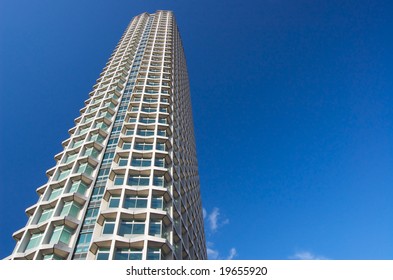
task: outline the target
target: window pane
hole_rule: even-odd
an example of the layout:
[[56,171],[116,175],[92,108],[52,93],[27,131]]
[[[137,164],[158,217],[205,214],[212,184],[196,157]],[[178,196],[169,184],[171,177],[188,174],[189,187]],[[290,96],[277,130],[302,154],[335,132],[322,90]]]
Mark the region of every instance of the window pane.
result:
[[114,230],[115,222],[113,221],[106,221],[103,228],[103,234],[113,234]]
[[144,230],[145,226],[144,224],[135,224],[133,228],[133,232],[131,233],[136,234],[144,234]]
[[131,162],[131,166],[140,167],[144,167],[151,166],[151,159],[137,158],[133,158]]
[[147,208],[147,198],[140,198],[136,201],[136,205],[135,208]]
[[109,205],[110,208],[115,208],[119,207],[120,199],[120,197],[111,197]]
[[32,234],[30,238],[29,243],[27,245],[26,250],[27,250],[37,247],[40,243],[43,236],[43,233],[34,233],[36,234]]
[[128,158],[120,158],[119,161],[119,166],[127,166],[128,160]]
[[161,258],[161,250],[158,248],[148,248],[147,256],[147,260],[160,260]]
[[71,154],[67,156],[65,163],[68,163],[72,161],[76,158],[78,154]]
[[57,180],[61,180],[68,176],[70,174],[71,170],[70,169],[68,170],[60,171],[60,172],[58,176]]
[[79,181],[78,181],[74,183],[73,183],[69,191],[69,193],[76,192],[83,195],[85,194],[87,187],[83,182]]
[[131,143],[123,143],[122,149],[124,150],[128,150],[131,149]]
[[39,220],[38,223],[44,222],[45,221],[51,217],[54,209],[52,208],[48,209],[43,210]]
[[122,185],[124,181],[124,175],[117,175],[115,176],[114,185]]
[[97,253],[96,258],[96,260],[108,260],[109,258],[109,248],[100,248]]
[[142,249],[130,248],[117,248],[115,254],[115,260],[141,260],[142,258]]
[[49,200],[51,200],[57,197],[62,193],[63,189],[64,188],[59,188],[55,189],[52,189],[51,193],[48,199]]
[[159,222],[151,222],[150,225],[149,231],[149,235],[156,236],[161,236],[161,223]]
[[56,227],[53,232],[49,242],[49,244],[53,244],[58,243],[62,230],[63,227],[62,226],[60,227]]
[[147,176],[130,176],[128,180],[128,185],[135,186],[148,186],[149,184],[149,177]]
[[156,147],[157,149],[158,150],[165,151],[165,144],[163,143],[157,143]]
[[64,227],[62,230],[61,234],[60,239],[59,241],[63,243],[68,245],[70,240],[73,233],[73,230],[65,226]]
[[75,202],[71,201],[65,203],[61,212],[60,216],[67,216],[67,215],[72,217],[77,218],[79,214],[81,207],[80,205]]
[[162,209],[163,207],[163,201],[162,197],[153,197],[151,203],[151,208],[156,209]]
[[153,185],[156,186],[164,187],[164,177],[162,176],[154,176],[153,181]]

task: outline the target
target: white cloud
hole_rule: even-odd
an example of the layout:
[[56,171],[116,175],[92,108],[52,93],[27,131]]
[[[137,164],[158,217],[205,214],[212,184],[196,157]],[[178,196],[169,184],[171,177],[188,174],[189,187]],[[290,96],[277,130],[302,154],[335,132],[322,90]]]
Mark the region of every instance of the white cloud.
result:
[[[218,207],[214,207],[212,211],[210,213],[204,208],[202,209],[203,215],[203,216],[207,230],[208,236],[212,236],[220,227],[229,223],[229,219],[222,219],[221,216],[220,210]],[[208,259],[213,259],[217,260],[224,259],[230,260],[234,258],[237,254],[237,253],[236,249],[232,247],[229,252],[229,254],[227,257],[221,256],[220,251],[214,248],[214,244],[211,242],[207,241],[207,251]]]
[[312,252],[308,251],[299,251],[294,254],[294,255],[290,257],[290,259],[303,260],[326,260],[327,258],[323,256],[313,254]]
[[231,248],[229,253],[229,257],[228,255],[227,260],[232,260],[237,254],[237,252],[235,248]]
[[211,259],[218,260],[224,260],[222,259],[230,260],[234,259],[237,255],[237,250],[233,247],[229,250],[229,254],[228,256],[223,258],[218,250],[214,249],[214,244],[211,242],[207,242],[207,251],[208,259],[213,260]]
[[219,210],[218,208],[214,208],[212,212],[212,213],[209,214],[208,219],[210,227],[210,228],[212,231],[216,231],[218,227],[218,223],[217,223],[219,215],[220,215]]
[[207,214],[207,212],[205,208],[202,208],[203,218],[204,220],[206,218]]
[[219,255],[219,252],[216,250],[209,248],[207,248],[207,251],[208,259],[217,259]]

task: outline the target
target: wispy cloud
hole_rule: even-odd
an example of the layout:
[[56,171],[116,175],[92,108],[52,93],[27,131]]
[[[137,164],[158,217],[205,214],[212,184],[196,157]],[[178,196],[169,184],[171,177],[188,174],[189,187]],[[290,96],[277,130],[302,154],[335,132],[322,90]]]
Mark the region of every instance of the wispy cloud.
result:
[[219,253],[217,250],[212,249],[208,247],[207,250],[208,259],[218,259]]
[[[205,228],[207,232],[207,236],[213,238],[214,236],[221,227],[229,223],[229,219],[222,217],[219,207],[214,207],[211,212],[207,211],[204,207],[202,210],[205,223]],[[237,250],[233,247],[229,250],[229,254],[227,256],[221,254],[220,250],[216,249],[214,243],[208,240],[207,241],[207,251],[208,259],[219,260],[226,260],[224,259],[230,260],[234,259],[237,255]]]
[[209,228],[211,232],[216,232],[219,227],[229,223],[229,219],[226,219],[222,220],[221,217],[220,209],[218,207],[214,207],[211,213],[206,213],[208,212],[204,209],[203,213],[204,217],[206,217],[208,222]]
[[293,255],[289,257],[289,259],[302,260],[326,260],[329,259],[325,257],[320,255],[316,255],[313,253],[309,251],[298,251]]
[[218,219],[220,214],[219,209],[220,208],[214,208],[212,212],[208,215],[208,219],[210,227],[210,228],[213,232],[217,230],[218,226]]
[[225,257],[221,256],[220,252],[212,247],[215,245],[211,242],[207,242],[207,251],[208,259],[213,260],[230,260],[234,259],[237,255],[237,251],[234,247],[229,250],[229,254]]
[[231,260],[234,259],[234,258],[237,254],[237,250],[235,248],[231,248],[229,254],[227,258],[227,260]]
[[207,212],[205,208],[202,208],[203,218],[204,220],[206,218]]

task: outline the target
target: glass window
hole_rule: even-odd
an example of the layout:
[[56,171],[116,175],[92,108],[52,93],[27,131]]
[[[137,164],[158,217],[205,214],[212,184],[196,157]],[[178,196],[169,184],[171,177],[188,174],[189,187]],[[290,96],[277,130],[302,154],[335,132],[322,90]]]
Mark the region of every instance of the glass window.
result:
[[99,143],[103,143],[104,139],[104,137],[99,134],[94,134],[90,137],[90,141],[94,141]]
[[71,162],[77,158],[78,154],[76,153],[74,154],[68,154],[66,157],[65,163],[67,163]]
[[73,193],[74,192],[84,195],[86,191],[87,187],[84,183],[80,181],[77,181],[73,183],[69,191],[69,193]]
[[107,102],[107,104],[106,102],[104,106],[106,107],[109,107],[113,109],[113,108],[117,107],[111,102]]
[[114,157],[114,153],[112,152],[107,153],[109,152],[105,153],[104,155],[102,164],[107,164],[111,163]]
[[114,135],[119,134],[121,130],[121,126],[115,126],[117,127],[113,127],[111,134]]
[[128,157],[120,157],[119,160],[118,165],[121,166],[127,166],[128,162]]
[[66,170],[62,170],[58,173],[57,180],[59,181],[65,178],[70,174],[71,170],[72,169],[68,169]]
[[77,134],[77,135],[81,135],[85,133],[89,130],[89,127],[85,127],[87,128],[81,128]]
[[154,135],[154,130],[150,129],[138,129],[137,131],[137,135],[142,136],[150,136]]
[[160,136],[166,136],[166,130],[157,130],[157,135]]
[[92,147],[87,149],[86,148],[84,155],[85,156],[92,156],[93,158],[97,158],[99,154],[99,151]]
[[156,149],[161,151],[165,151],[165,143],[157,143],[156,148]]
[[63,260],[65,259],[55,254],[46,254],[44,255],[43,256],[43,260]]
[[122,220],[120,224],[119,233],[119,235],[124,236],[129,235],[144,234],[145,224],[146,223],[142,220],[136,220],[132,219],[134,220]]
[[88,209],[86,214],[85,217],[84,225],[87,225],[95,223],[96,219],[97,216],[99,212],[99,208],[98,207],[96,208],[90,208]]
[[129,136],[134,134],[134,129],[127,129],[125,135]]
[[128,179],[128,183],[126,184],[133,186],[148,186],[149,184],[149,176],[138,176],[131,175]]
[[165,167],[165,159],[163,158],[156,158],[155,161],[155,166],[160,167]]
[[151,208],[156,209],[163,209],[163,197],[157,197],[153,196],[151,202]]
[[105,168],[103,169],[101,168],[98,173],[97,181],[102,181],[107,179],[110,171],[110,168]]
[[48,200],[51,200],[56,198],[62,193],[63,189],[64,188],[59,188],[55,189],[52,189],[52,190],[48,198]]
[[105,130],[109,127],[103,122],[98,122],[97,124],[96,122],[95,128],[100,128],[104,130]]
[[78,169],[76,173],[84,173],[88,175],[91,175],[94,169],[94,167],[93,167],[87,163],[82,163],[84,164],[80,164]]
[[72,236],[74,230],[64,225],[61,226],[58,226],[54,228],[52,235],[50,239],[49,244],[55,244],[61,242],[68,245]]
[[123,150],[127,150],[131,149],[131,143],[127,142],[124,142],[122,148]]
[[114,185],[123,185],[124,181],[124,175],[120,174],[117,174],[116,176],[115,174]]
[[75,148],[81,146],[84,141],[84,139],[80,140],[74,140],[72,146],[72,148]]
[[88,232],[90,233],[82,233],[79,238],[78,244],[89,244],[92,238],[92,232]]
[[[154,103],[158,101],[157,98],[155,98],[147,97],[146,99],[145,97],[143,101],[149,103]],[[151,84],[158,85],[158,83],[148,83]]]
[[148,248],[147,256],[147,260],[160,260],[161,258],[161,249],[159,248]]
[[132,158],[131,165],[131,166],[140,167],[144,167],[151,166],[151,159],[149,158]]
[[161,221],[151,221],[149,227],[149,235],[159,237],[161,237]]
[[130,117],[128,121],[130,123],[135,123],[137,119],[135,118],[137,117]]
[[142,249],[130,248],[117,248],[115,252],[115,256],[114,259],[117,260],[142,260]]
[[39,223],[43,222],[47,220],[51,217],[54,210],[54,208],[50,208],[48,209],[43,209],[40,217],[38,221],[38,223]]
[[167,124],[167,119],[165,118],[159,118],[159,123],[163,124]]
[[153,148],[153,144],[145,143],[135,143],[135,149],[138,150],[146,151],[154,149]]
[[112,115],[108,112],[102,112],[100,115],[100,117],[104,117],[110,120],[112,117]]
[[120,196],[111,196],[109,202],[109,207],[111,208],[115,208],[119,207],[120,201]]
[[164,187],[164,181],[165,183],[164,176],[154,176],[153,179],[153,185],[155,186]]
[[114,148],[116,147],[118,142],[118,138],[114,139],[109,139],[107,146],[107,149]]
[[158,108],[152,107],[142,107],[142,112],[147,112],[148,113],[152,112],[156,112],[156,109]]
[[113,234],[115,225],[115,220],[105,220],[103,227],[103,234]]
[[39,232],[41,233],[36,233],[32,234],[28,243],[26,247],[26,251],[27,250],[37,247],[40,243],[43,236],[43,232]]
[[144,117],[140,117],[139,121],[142,123],[148,124],[153,123],[155,122],[155,118]]
[[99,248],[96,255],[96,260],[108,260],[109,258],[109,248]]
[[92,201],[99,200],[102,198],[105,188],[103,187],[96,187],[93,189],[92,200]]
[[128,209],[133,208],[147,208],[147,197],[133,196],[126,196],[125,198],[123,207]]
[[65,203],[61,212],[60,216],[70,216],[76,218],[77,218],[79,213],[81,209],[81,206],[75,202],[74,201],[70,201]]
[[90,122],[94,117],[95,116],[88,116],[90,117],[86,117],[83,122],[84,123]]

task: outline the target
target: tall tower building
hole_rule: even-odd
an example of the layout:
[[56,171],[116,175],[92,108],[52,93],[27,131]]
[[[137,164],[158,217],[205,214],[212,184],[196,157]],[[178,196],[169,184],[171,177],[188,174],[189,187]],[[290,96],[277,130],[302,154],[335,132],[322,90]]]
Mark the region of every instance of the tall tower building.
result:
[[91,260],[124,259],[128,260],[185,259],[207,259],[206,251],[190,96],[189,85],[186,63],[181,40],[174,16],[171,11],[158,11],[154,14],[141,14],[132,20],[123,35],[80,111],[81,115],[75,119],[75,126],[69,130],[70,137],[61,143],[65,150],[55,155],[56,165],[47,171],[48,182],[37,189],[39,200],[25,211],[29,218],[25,227],[14,233],[13,237],[18,243],[9,259],[58,259]]

